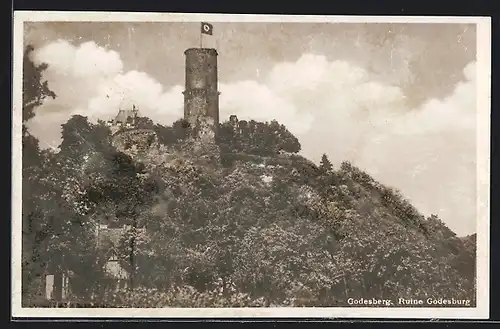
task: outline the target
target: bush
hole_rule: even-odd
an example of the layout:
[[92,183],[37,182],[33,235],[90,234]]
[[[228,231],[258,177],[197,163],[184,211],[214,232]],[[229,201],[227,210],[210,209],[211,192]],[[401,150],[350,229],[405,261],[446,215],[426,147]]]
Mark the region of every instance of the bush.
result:
[[281,151],[292,153],[298,153],[301,148],[300,142],[285,126],[280,124],[276,121],[268,122],[257,122],[252,120],[248,122],[244,120],[238,121],[236,117],[233,121],[227,121],[220,125],[217,140],[218,143],[224,153],[228,152],[239,153],[239,152],[263,156],[270,156]]
[[191,286],[173,287],[167,291],[163,291],[153,288],[140,287],[133,290],[121,291],[111,296],[108,302],[116,307],[147,308],[179,307],[188,308],[221,307],[260,307],[265,305],[263,299],[253,299],[247,294],[234,292],[229,294],[224,294],[217,288],[210,291],[201,292]]

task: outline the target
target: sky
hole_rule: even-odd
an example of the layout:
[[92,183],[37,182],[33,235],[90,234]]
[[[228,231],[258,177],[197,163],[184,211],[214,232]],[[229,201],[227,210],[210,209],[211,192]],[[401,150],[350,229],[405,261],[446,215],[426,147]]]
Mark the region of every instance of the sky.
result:
[[[476,231],[476,37],[475,25],[415,23],[411,24],[355,23],[212,23],[214,28],[213,36],[203,36],[203,46],[216,48],[219,54],[220,117],[223,122],[233,113],[240,119],[253,119],[259,121],[277,120],[298,137],[302,145],[301,154],[317,163],[324,152],[336,168],[343,161],[350,161],[384,184],[398,189],[425,215],[436,214],[459,235],[467,235]],[[183,116],[184,49],[200,46],[200,22],[25,22],[24,43],[35,46],[34,62],[49,64],[44,77],[58,97],[54,100],[48,100],[36,110],[36,116],[29,123],[30,131],[40,139],[42,147],[57,147],[60,141],[60,126],[73,114],[85,115],[91,120],[112,118],[121,107],[137,105],[141,114],[161,124],[169,124]]]

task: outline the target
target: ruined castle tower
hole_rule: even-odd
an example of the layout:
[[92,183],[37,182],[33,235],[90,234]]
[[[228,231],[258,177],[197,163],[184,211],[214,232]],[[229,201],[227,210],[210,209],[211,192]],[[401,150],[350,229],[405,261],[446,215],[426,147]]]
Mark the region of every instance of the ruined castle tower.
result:
[[214,132],[209,135],[215,134],[219,123],[219,99],[218,82],[217,53],[216,49],[210,48],[190,48],[185,51],[186,62],[185,75],[184,108],[184,119],[188,121],[192,127],[198,127],[202,132],[208,128]]

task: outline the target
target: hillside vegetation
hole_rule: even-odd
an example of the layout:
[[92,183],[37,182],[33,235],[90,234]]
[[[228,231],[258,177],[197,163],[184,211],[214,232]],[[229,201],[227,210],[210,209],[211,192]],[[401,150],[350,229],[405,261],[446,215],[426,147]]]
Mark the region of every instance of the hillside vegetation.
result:
[[[110,131],[103,122],[91,123],[84,116],[74,116],[62,126],[62,140],[59,153],[39,149],[37,140],[25,129],[23,139],[23,303],[30,304],[40,298],[40,276],[47,272],[72,271],[72,294],[83,299],[98,292],[104,258],[96,247],[94,229],[99,222],[114,226],[129,225],[130,229],[121,238],[119,254],[131,275],[131,289],[101,296],[101,301],[113,306],[142,307],[345,306],[348,298],[461,298],[475,299],[475,237],[459,238],[436,216],[424,217],[399,192],[376,181],[360,169],[347,162],[334,169],[325,154],[319,166],[299,155],[300,142],[279,122],[231,121],[222,122],[216,142],[219,162],[202,161],[203,155],[191,153],[192,129],[181,119],[168,128],[141,117],[139,126],[156,132],[160,145],[135,158],[113,147]],[[41,91],[40,101],[51,93]]]

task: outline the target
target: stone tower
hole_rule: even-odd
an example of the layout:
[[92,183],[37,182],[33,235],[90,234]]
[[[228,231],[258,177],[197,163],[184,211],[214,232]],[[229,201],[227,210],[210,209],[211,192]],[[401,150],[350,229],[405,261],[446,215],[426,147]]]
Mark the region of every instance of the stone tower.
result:
[[[184,119],[188,121],[191,126],[196,128],[206,134],[213,135],[216,133],[219,122],[219,104],[218,77],[217,58],[218,54],[215,48],[190,48],[185,51],[186,64],[185,71],[184,111]],[[211,132],[208,132],[206,128],[210,128]]]

